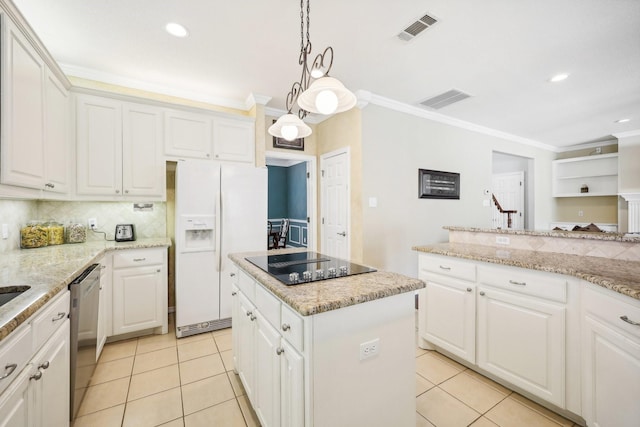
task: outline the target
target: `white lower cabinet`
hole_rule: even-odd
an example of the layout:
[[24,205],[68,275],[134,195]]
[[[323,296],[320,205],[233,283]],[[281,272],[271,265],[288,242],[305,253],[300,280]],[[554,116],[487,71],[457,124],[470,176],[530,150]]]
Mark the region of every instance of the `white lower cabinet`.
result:
[[560,408],[565,408],[567,375],[565,368],[567,350],[566,335],[567,306],[577,306],[577,301],[568,303],[567,292],[567,280],[562,276],[554,274],[464,260],[438,255],[420,254],[419,265],[419,277],[426,282],[426,287],[420,291],[419,336],[428,345],[433,345],[476,366],[481,370],[501,379]]
[[161,328],[163,333],[168,332],[167,312],[167,248],[160,248],[122,250],[114,252],[112,262],[112,330],[113,336],[155,328]]
[[564,407],[565,361],[564,343],[565,335],[565,308],[555,304],[482,286],[478,288],[477,360],[479,367],[515,385],[560,407]]
[[640,394],[640,301],[627,298],[627,302],[611,291],[596,288],[592,285],[585,284],[583,295],[583,390],[582,397],[583,415],[589,427],[636,427],[640,421],[640,406],[637,401]]
[[243,291],[233,285],[233,311],[234,357],[235,367],[245,388],[246,393],[263,427],[276,427],[285,426],[300,427],[305,425],[304,373],[304,358],[283,336],[283,332],[300,327],[296,324],[284,326],[279,324],[281,305],[277,299],[258,285],[247,275],[241,271],[239,273]]
[[[22,325],[0,344],[0,358],[5,366],[0,384],[5,389],[0,395],[0,427],[47,426],[69,426],[70,370],[70,335],[68,315],[69,303],[69,296],[66,290],[43,307],[34,319]],[[25,351],[31,351],[26,365],[19,362],[25,358]],[[9,381],[5,386],[4,381]]]

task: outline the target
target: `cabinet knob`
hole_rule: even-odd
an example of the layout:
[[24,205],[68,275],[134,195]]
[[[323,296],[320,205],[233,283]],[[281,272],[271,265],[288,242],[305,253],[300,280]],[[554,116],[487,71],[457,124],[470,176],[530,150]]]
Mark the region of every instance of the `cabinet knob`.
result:
[[236,293],[235,291],[231,293],[232,296],[236,296],[237,295],[237,291]]
[[485,292],[483,291],[482,290],[479,294],[482,296],[485,296]]
[[0,377],[0,381],[1,380],[8,377],[14,372],[17,367],[17,364],[13,363],[11,364],[7,364],[5,367],[5,371],[7,371],[5,374]]
[[290,325],[285,323],[281,325],[281,327],[283,331],[286,331],[290,330]]
[[256,316],[255,315],[251,315],[250,320],[252,321],[256,320]]
[[469,287],[467,288],[466,289],[467,292],[472,292],[472,288]]
[[39,371],[38,372],[31,376],[30,375],[30,380],[34,380],[37,381],[41,379],[42,377],[42,373],[43,372]]
[[252,314],[252,311],[247,311],[246,316],[248,317],[252,316],[253,312]]
[[284,353],[284,349],[282,347],[278,347],[276,350],[276,354],[278,355],[282,355],[280,354]]
[[120,192],[120,190],[116,189],[115,192],[117,194],[121,193]]
[[39,365],[38,368],[38,369],[42,369],[46,370],[50,366],[50,362],[49,361],[45,361],[45,362]]
[[129,190],[125,190],[124,193],[128,194],[129,192]]
[[209,158],[210,156],[209,152],[208,154],[207,152],[206,157]]
[[236,274],[234,273],[230,273],[230,277],[235,277]]

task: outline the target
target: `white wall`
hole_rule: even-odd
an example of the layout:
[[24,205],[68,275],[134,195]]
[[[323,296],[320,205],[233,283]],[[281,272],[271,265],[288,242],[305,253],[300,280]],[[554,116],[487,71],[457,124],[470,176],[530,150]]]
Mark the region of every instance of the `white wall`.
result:
[[[553,216],[551,192],[551,160],[555,157],[552,152],[520,144],[373,105],[362,109],[362,151],[363,163],[362,178],[364,262],[375,267],[417,277],[417,255],[410,247],[448,241],[448,233],[442,226],[460,226],[490,228],[491,214],[490,207],[483,207],[484,189],[491,189],[492,152],[496,151],[535,159],[533,175],[535,180],[535,228],[546,229]],[[461,189],[460,200],[418,199],[418,172],[419,168],[461,173]],[[377,197],[377,207],[368,207],[369,197]]]

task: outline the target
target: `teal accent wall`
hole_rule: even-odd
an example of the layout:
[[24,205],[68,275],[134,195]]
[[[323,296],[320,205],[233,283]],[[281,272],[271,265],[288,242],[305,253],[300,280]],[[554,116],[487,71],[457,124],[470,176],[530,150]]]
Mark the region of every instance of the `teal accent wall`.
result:
[[306,163],[303,162],[287,168],[288,178],[288,212],[289,218],[304,220],[307,216],[307,194]]
[[288,177],[287,168],[274,166],[267,166],[268,170],[268,218],[284,218],[288,217]]

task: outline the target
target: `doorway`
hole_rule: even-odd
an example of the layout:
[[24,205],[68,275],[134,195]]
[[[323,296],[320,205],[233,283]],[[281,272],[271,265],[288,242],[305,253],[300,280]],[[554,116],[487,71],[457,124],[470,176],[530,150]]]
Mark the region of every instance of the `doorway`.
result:
[[[492,228],[533,229],[534,219],[533,183],[534,159],[500,152],[492,152],[492,193],[498,203],[492,200],[492,215],[491,224]],[[499,212],[499,206],[504,211],[515,211],[515,213],[508,214]],[[511,227],[508,226],[509,216],[511,220]]]
[[267,167],[269,171],[268,210],[268,220],[271,224],[274,232],[279,231],[284,219],[289,219],[289,229],[286,241],[286,247],[305,247],[312,251],[316,251],[316,202],[317,198],[316,181],[316,157],[307,155],[277,151],[267,151],[265,154]]
[[350,152],[348,147],[328,153],[322,154],[321,161],[322,179],[321,183],[322,217],[321,231],[322,237],[322,253],[331,256],[342,259],[350,259],[350,175]]

